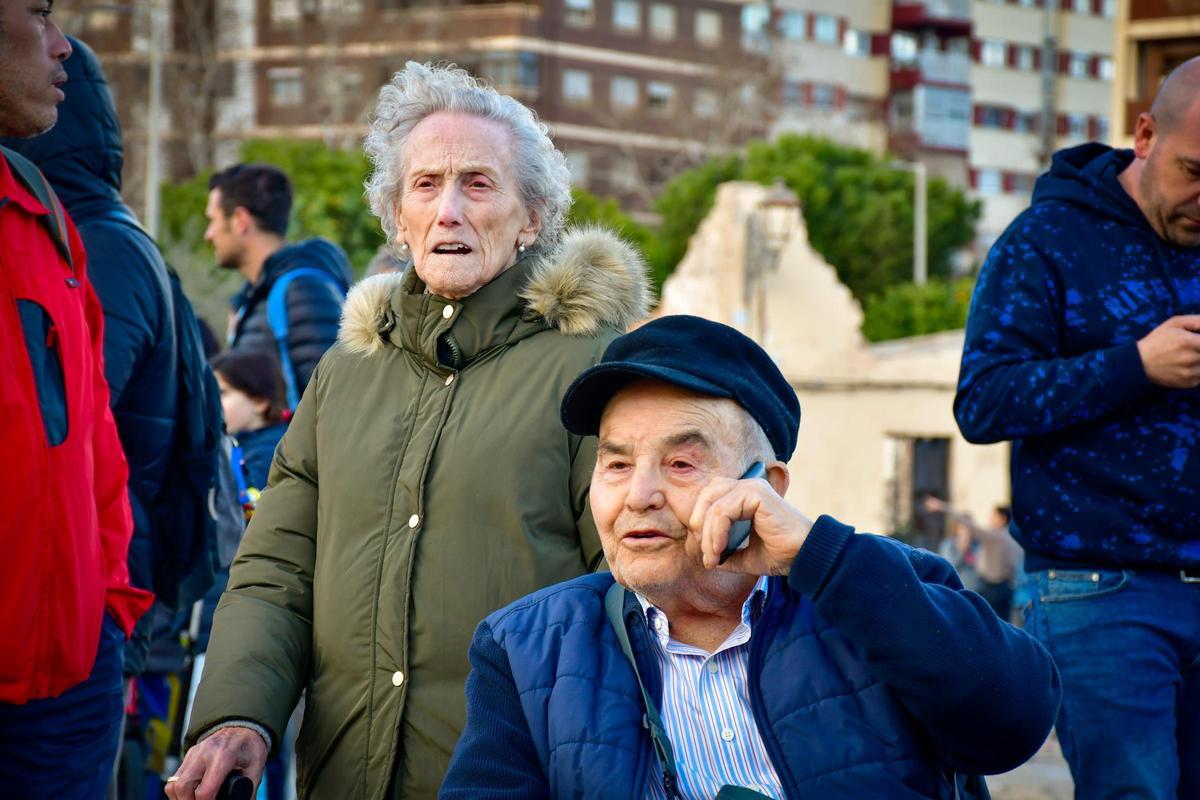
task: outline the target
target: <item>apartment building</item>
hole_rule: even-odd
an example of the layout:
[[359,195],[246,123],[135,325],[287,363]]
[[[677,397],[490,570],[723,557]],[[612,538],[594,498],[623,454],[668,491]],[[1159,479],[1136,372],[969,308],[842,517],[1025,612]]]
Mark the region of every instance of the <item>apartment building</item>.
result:
[[567,156],[575,181],[599,194],[617,196],[628,208],[644,210],[667,177],[711,154],[766,134],[767,71],[762,54],[742,48],[741,4],[724,0],[530,0],[439,2],[424,0],[159,0],[127,6],[82,2],[61,14],[68,28],[91,42],[108,65],[136,171],[145,129],[147,73],[154,50],[150,9],[157,7],[165,17],[167,73],[165,143],[172,176],[233,160],[241,142],[256,137],[320,138],[333,145],[354,147],[363,134],[379,87],[409,60],[454,62],[536,109]]
[[1131,147],[1134,130],[1139,114],[1149,109],[1163,78],[1184,61],[1200,55],[1200,0],[1121,0],[1116,24],[1114,56],[1116,79],[1112,100],[1112,116],[1116,143]]
[[1028,205],[1036,176],[1043,171],[1053,150],[1091,140],[1108,141],[1111,137],[1111,99],[1114,70],[1113,52],[1116,0],[973,0],[973,50],[970,81],[973,94],[973,114],[970,150],[970,188],[985,204],[979,231],[980,252],[987,248],[1017,214]]

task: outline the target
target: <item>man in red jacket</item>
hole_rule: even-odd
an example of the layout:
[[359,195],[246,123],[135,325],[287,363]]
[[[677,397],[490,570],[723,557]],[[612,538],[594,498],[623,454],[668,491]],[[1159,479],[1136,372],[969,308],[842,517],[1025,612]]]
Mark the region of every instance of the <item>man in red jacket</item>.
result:
[[[132,522],[126,492],[127,469],[109,408],[107,386],[103,377],[101,308],[85,277],[85,253],[73,226],[34,175],[34,183],[0,153],[0,537],[0,797],[102,798],[114,765],[122,716],[122,644],[152,596],[130,587],[126,561]],[[50,15],[52,0],[0,0],[0,135],[34,136],[55,124],[70,46]]]

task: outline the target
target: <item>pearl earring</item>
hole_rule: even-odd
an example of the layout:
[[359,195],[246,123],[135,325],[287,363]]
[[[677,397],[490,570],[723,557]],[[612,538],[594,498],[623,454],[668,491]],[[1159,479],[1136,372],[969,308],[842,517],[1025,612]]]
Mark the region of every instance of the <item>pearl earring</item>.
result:
[[406,241],[402,241],[399,245],[399,249],[403,251],[407,250],[409,246],[407,242]]
[[520,253],[524,253],[526,250],[526,245],[523,243],[519,243],[518,250]]

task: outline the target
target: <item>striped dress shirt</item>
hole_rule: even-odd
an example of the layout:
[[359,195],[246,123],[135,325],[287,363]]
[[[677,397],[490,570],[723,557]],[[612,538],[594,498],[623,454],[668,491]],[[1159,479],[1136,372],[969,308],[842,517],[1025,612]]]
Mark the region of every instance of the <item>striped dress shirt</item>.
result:
[[[783,798],[782,785],[770,760],[755,721],[748,694],[749,642],[753,625],[764,603],[769,580],[763,576],[742,607],[742,621],[714,653],[670,639],[670,624],[665,614],[638,594],[654,640],[664,683],[660,713],[675,754],[679,781],[679,794],[686,800],[712,800],[723,785],[730,784],[752,789],[774,798]],[[666,800],[661,774],[656,763],[646,800]]]

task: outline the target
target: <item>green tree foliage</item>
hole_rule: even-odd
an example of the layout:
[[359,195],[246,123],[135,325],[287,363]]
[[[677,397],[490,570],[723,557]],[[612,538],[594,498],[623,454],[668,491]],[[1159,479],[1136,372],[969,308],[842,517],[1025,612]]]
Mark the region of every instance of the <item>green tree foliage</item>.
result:
[[[743,155],[717,157],[672,179],[655,205],[663,220],[656,246],[649,253],[656,278],[660,281],[674,269],[686,251],[688,240],[711,207],[718,184],[731,180],[748,180],[768,184],[780,176],[798,196],[813,247],[837,270],[839,277],[861,302],[893,285],[911,279],[914,200],[914,177],[908,172],[890,166],[870,153],[811,136],[786,135],[771,143],[753,143]],[[929,272],[932,277],[949,277],[954,254],[972,241],[982,206],[938,177],[928,181]]]
[[974,286],[974,278],[963,278],[953,281],[933,279],[922,287],[911,283],[894,284],[878,294],[870,296],[864,305],[863,333],[869,341],[882,341],[964,327]]
[[622,211],[616,200],[611,198],[600,198],[580,188],[572,188],[573,204],[568,219],[568,227],[585,224],[597,224],[613,230],[636,247],[646,256],[653,241],[653,233],[646,227],[638,223]]

